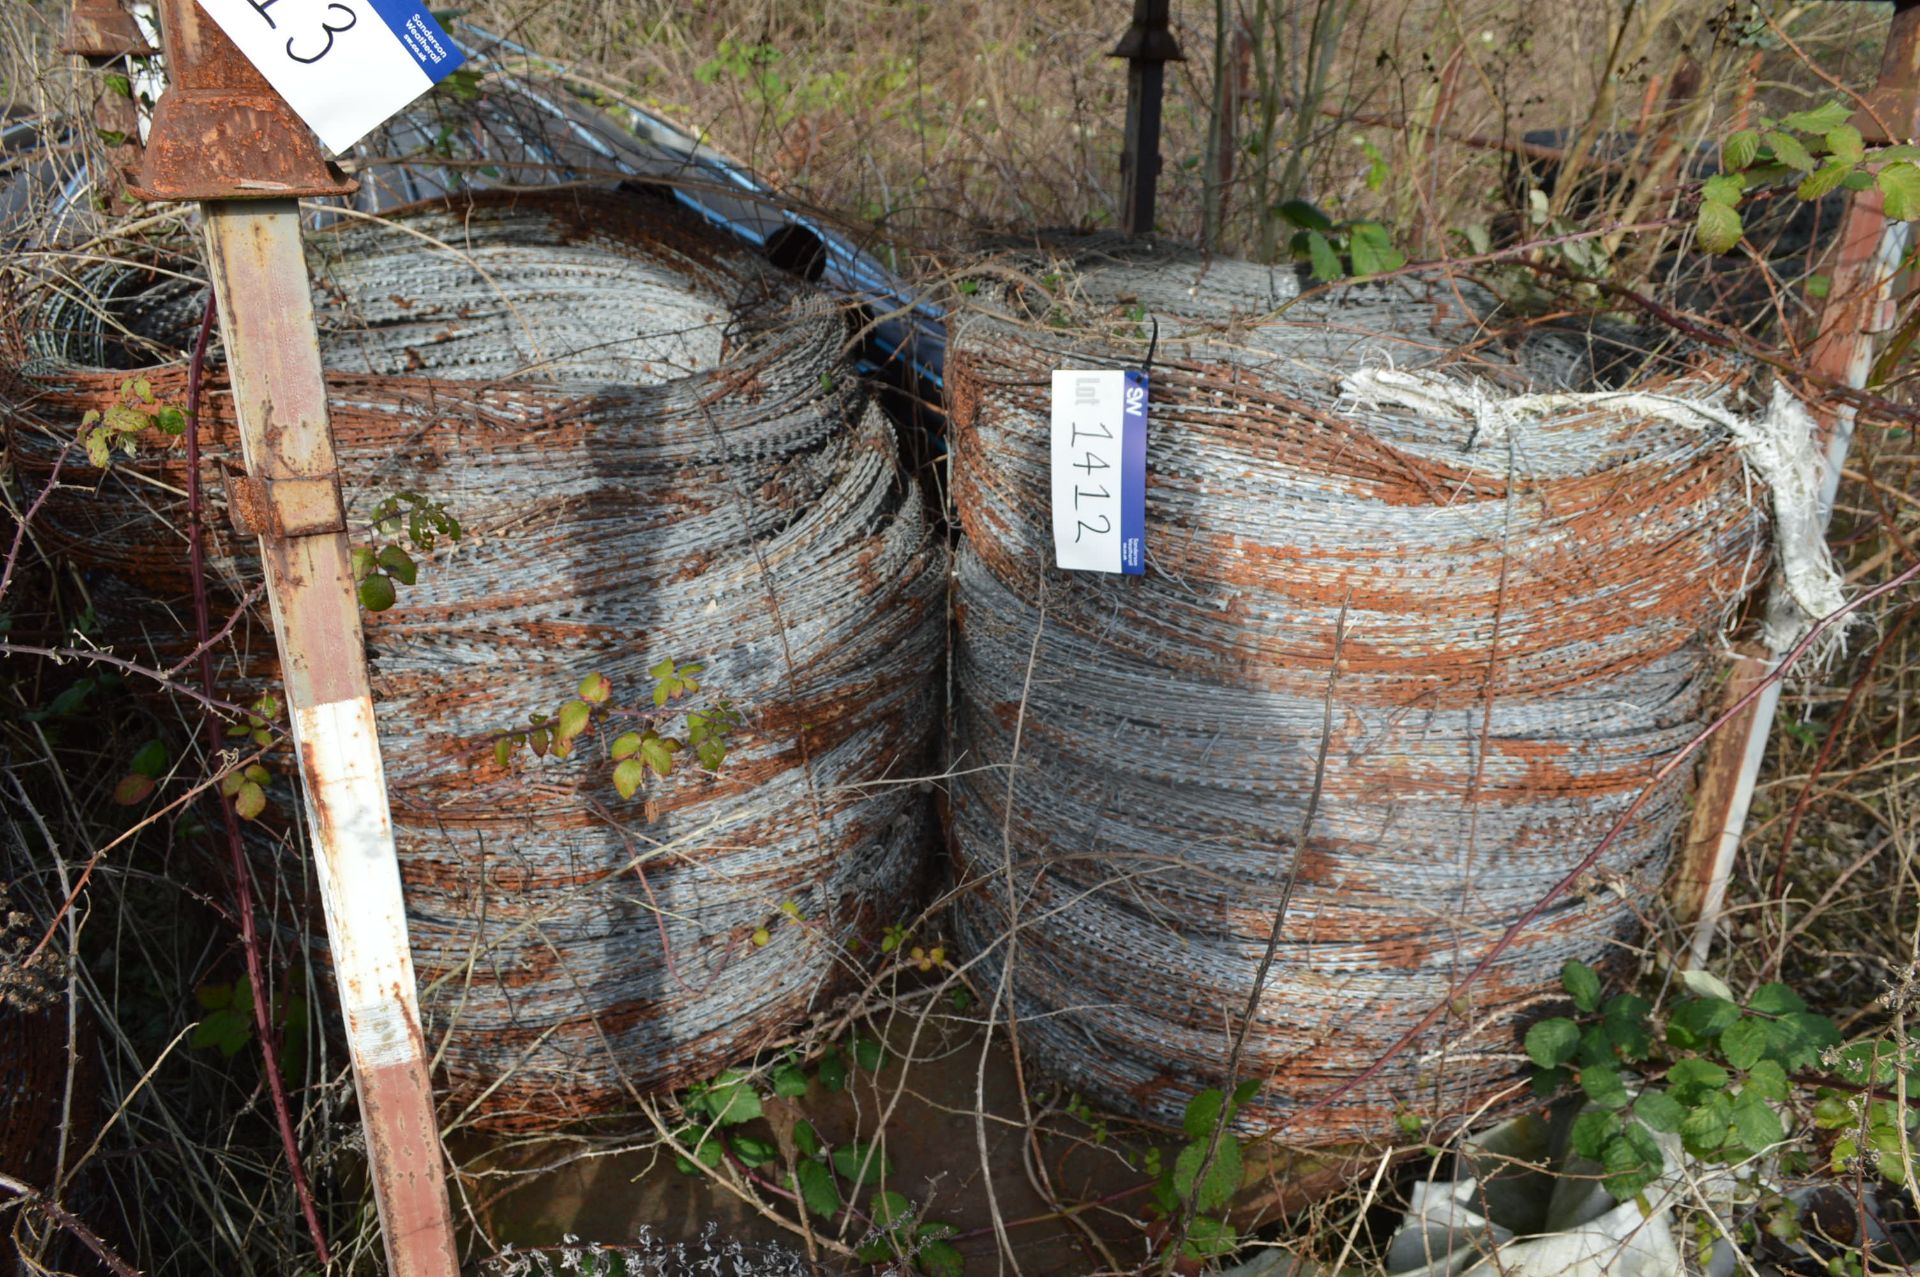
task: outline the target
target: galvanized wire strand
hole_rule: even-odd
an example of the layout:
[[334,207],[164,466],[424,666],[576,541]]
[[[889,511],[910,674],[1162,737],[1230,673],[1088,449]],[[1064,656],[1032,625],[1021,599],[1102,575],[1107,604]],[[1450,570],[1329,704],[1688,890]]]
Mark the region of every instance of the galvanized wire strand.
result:
[[[383,496],[407,488],[446,503],[467,534],[434,550],[393,609],[364,619],[427,1026],[458,1102],[495,1086],[482,1111],[494,1125],[543,1125],[616,1107],[629,1090],[683,1084],[793,1030],[836,981],[850,936],[901,911],[926,833],[925,800],[909,785],[871,785],[926,769],[941,645],[945,556],[914,484],[897,470],[892,432],[845,366],[839,308],[644,199],[578,194],[494,197],[407,213],[397,227],[348,223],[314,236],[315,294],[350,523],[358,534]],[[609,677],[616,705],[651,712],[649,668],[663,659],[706,664],[696,708],[728,698],[747,718],[718,774],[686,764],[631,804],[614,794],[598,736],[569,761],[494,763],[493,738],[564,702],[587,672]],[[178,551],[179,452],[147,440],[139,457],[75,476],[100,488],[49,502],[43,534],[100,574],[96,601],[109,634],[163,633],[166,604],[187,588]],[[22,466],[44,466],[82,413],[135,374],[175,398],[177,366],[114,372],[74,365],[60,351],[95,349],[77,316],[26,315],[34,350],[15,409],[50,432],[29,436]],[[217,378],[206,402],[207,491],[221,492],[215,462],[238,460],[231,401]],[[271,648],[255,631],[224,655],[231,686],[272,684]],[[209,539],[223,579],[235,588],[258,575],[252,546],[222,527]],[[163,334],[185,293],[165,284],[141,301],[140,325]]]
[[[1599,963],[1632,927],[1631,900],[1655,892],[1686,809],[1682,786],[1666,784],[1606,857],[1592,891],[1553,910],[1476,984],[1449,1020],[1365,1089],[1299,1123],[1289,1113],[1359,1072],[1424,1013],[1627,807],[1656,768],[1696,733],[1718,627],[1765,566],[1759,493],[1724,435],[1582,401],[1483,439],[1469,417],[1351,401],[1342,378],[1363,367],[1423,368],[1491,394],[1617,385],[1630,333],[1504,332],[1494,298],[1464,281],[1395,281],[1302,298],[1288,274],[1156,248],[1020,260],[1024,282],[993,275],[950,340],[955,502],[965,536],[956,564],[953,838],[963,944],[984,948],[1016,926],[1022,939],[1011,985],[1026,1047],[1077,1088],[1123,1109],[1173,1121],[1198,1088],[1221,1084],[1235,1033],[1247,1026],[1243,1074],[1264,1084],[1241,1124],[1305,1143],[1385,1133],[1400,1112],[1436,1121],[1460,1116],[1512,1081],[1519,1057],[1515,1012],[1551,992],[1568,957]],[[1145,577],[1059,572],[1052,567],[1047,397],[1052,368],[1140,366],[1152,352]],[[1646,357],[1639,384],[1704,401],[1737,397],[1745,371],[1678,351]],[[1295,855],[1300,867],[1274,966],[1251,1027],[1241,1020]],[[1311,834],[1296,848],[1323,747],[1327,760]],[[1008,771],[1014,722],[1025,723],[1010,808]],[[1330,668],[1344,608],[1338,680]]]

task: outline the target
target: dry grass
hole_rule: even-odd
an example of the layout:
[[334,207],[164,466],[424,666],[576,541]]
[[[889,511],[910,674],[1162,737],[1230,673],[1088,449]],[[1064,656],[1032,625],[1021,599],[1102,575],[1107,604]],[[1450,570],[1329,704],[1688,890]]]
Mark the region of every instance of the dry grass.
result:
[[[1545,8],[1512,0],[1298,0],[1262,28],[1257,4],[1232,7],[1224,70],[1235,125],[1231,164],[1208,164],[1208,118],[1216,96],[1213,5],[1176,5],[1187,60],[1169,76],[1161,225],[1179,238],[1202,239],[1213,207],[1221,246],[1250,254],[1279,250],[1269,204],[1304,194],[1340,216],[1381,218],[1415,258],[1461,253],[1474,229],[1514,218],[1509,145],[1530,129],[1565,129],[1577,153],[1607,131],[1635,130],[1649,140],[1624,162],[1654,180],[1609,185],[1588,205],[1564,182],[1550,216],[1566,227],[1686,219],[1673,164],[1698,138],[1721,135],[1751,100],[1791,109],[1830,95],[1805,59],[1850,86],[1871,79],[1885,17],[1879,6],[1773,5],[1765,14],[1799,52],[1746,13],[1697,2]],[[1124,101],[1123,67],[1105,57],[1126,22],[1118,0],[931,4],[846,0],[480,0],[469,18],[571,64],[581,76],[697,129],[802,200],[881,230],[906,250],[940,255],[993,228],[1113,224]],[[237,962],[220,909],[222,872],[201,841],[155,825],[99,860],[84,926],[59,930],[83,1009],[61,1037],[97,1020],[105,1137],[89,1159],[86,1132],[71,1160],[108,1167],[98,1211],[126,1223],[115,1239],[153,1271],[296,1272],[304,1265],[295,1210],[259,1094],[221,1062],[178,1041],[199,987],[232,979]],[[1852,1031],[1904,1031],[1902,990],[1920,949],[1920,633],[1912,596],[1892,596],[1855,638],[1851,655],[1788,695],[1732,891],[1737,933],[1715,959],[1736,990],[1779,974]],[[195,738],[187,708],[168,724],[118,692],[86,727],[29,720],[73,672],[15,661],[5,670],[0,775],[10,821],[0,834],[25,855],[12,903],[47,921],[92,853],[127,832],[122,815],[102,801],[132,750],[154,734]],[[1880,582],[1920,555],[1920,449],[1909,431],[1866,422],[1834,527],[1856,587]],[[352,1269],[372,1270],[377,1244],[351,1173],[355,1133],[338,1064],[317,1032],[306,1044],[305,1137],[321,1174],[334,1169],[329,1221]],[[1350,1190],[1306,1206],[1275,1189],[1267,1214],[1327,1259],[1367,1260],[1397,1190],[1384,1153],[1368,1153]],[[0,11],[0,104],[45,116],[67,108],[73,86],[53,54],[59,5],[39,0]],[[925,990],[877,980],[866,997],[810,1031],[813,1044],[859,1022],[888,1037],[936,1018]],[[18,586],[44,607],[15,609],[14,623],[60,628],[86,611],[86,583],[42,558]],[[1675,235],[1609,239],[1617,281],[1666,290],[1690,267],[1662,249]],[[1023,1115],[1049,1139],[1086,1142],[1059,1095]],[[488,1161],[469,1162],[465,1204],[477,1221],[498,1184]],[[290,941],[272,964],[319,1004]],[[306,884],[291,871],[270,886],[287,917]],[[1679,947],[1679,930],[1656,913],[1649,953]],[[1326,66],[1318,109],[1298,113],[1316,58]],[[1758,322],[1775,333],[1805,317],[1784,305]],[[582,1142],[556,1158],[601,1158],[612,1146]],[[1786,900],[1773,886],[1784,854]]]

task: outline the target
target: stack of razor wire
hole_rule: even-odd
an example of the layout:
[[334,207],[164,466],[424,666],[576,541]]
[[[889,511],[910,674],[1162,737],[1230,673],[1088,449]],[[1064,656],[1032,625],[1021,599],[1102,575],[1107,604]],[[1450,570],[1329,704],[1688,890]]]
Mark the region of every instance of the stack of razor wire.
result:
[[[949,364],[956,505],[965,536],[957,559],[953,826],[963,950],[983,956],[985,988],[1005,988],[1025,1048],[1075,1088],[1124,1110],[1173,1121],[1199,1089],[1245,1079],[1262,1083],[1241,1123],[1305,1144],[1380,1135],[1405,1115],[1443,1123],[1518,1090],[1520,1026],[1555,994],[1564,961],[1606,964],[1658,887],[1687,810],[1682,781],[1665,782],[1576,890],[1553,903],[1464,991],[1456,986],[1592,847],[1698,728],[1719,625],[1765,567],[1763,512],[1726,437],[1588,400],[1528,421],[1357,398],[1353,375],[1368,369],[1420,372],[1490,404],[1522,390],[1601,390],[1624,383],[1686,401],[1738,397],[1744,371],[1686,351],[1641,351],[1631,333],[1514,328],[1488,293],[1462,280],[1396,280],[1302,295],[1295,273],[1159,249],[1074,246],[982,271],[975,309],[954,328]],[[1050,370],[1147,366],[1150,374],[1144,577],[1057,571],[1049,505]],[[1375,1074],[1366,1072],[1436,1005],[1443,1016]],[[1278,950],[1263,984],[1259,970],[1278,918]]]
[[[351,535],[370,544],[374,508],[402,490],[442,503],[465,532],[434,547],[392,609],[364,619],[427,1028],[458,1099],[476,1098],[492,1124],[532,1126],[605,1111],[633,1093],[688,1082],[792,1031],[847,969],[847,940],[900,910],[926,834],[924,800],[909,783],[929,762],[943,631],[944,556],[913,480],[899,473],[891,431],[843,362],[848,330],[837,306],[653,200],[567,192],[422,206],[390,224],[344,223],[310,237],[316,304]],[[99,488],[50,501],[39,531],[101,576],[94,591],[107,633],[160,635],[163,659],[179,649],[188,591],[183,450],[157,432],[102,472],[69,454],[62,482]],[[50,429],[27,439],[22,462],[44,475],[81,414],[143,377],[163,403],[184,399],[185,359],[108,372],[99,362],[149,343],[186,349],[205,293],[198,283],[118,265],[84,282],[110,306],[80,306],[56,288],[24,325],[31,344],[18,411]],[[679,713],[730,702],[745,719],[717,772],[683,761],[628,802],[610,784],[609,726],[582,740],[571,758],[494,760],[494,741],[562,705],[589,673],[606,676],[625,725],[684,735]],[[223,375],[214,375],[204,406],[202,485],[218,510],[222,463],[238,463],[234,407]],[[222,644],[223,695],[243,701],[275,675],[261,604],[258,621]],[[253,545],[215,521],[210,533],[216,599],[237,600],[259,576]],[[704,664],[698,693],[656,711],[651,668],[663,661]]]

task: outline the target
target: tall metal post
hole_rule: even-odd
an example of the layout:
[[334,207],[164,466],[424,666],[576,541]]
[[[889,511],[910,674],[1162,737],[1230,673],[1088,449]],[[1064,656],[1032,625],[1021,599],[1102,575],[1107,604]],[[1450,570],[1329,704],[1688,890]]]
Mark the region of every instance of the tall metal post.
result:
[[1133,22],[1110,56],[1129,60],[1129,86],[1124,145],[1121,160],[1123,229],[1130,236],[1150,233],[1153,228],[1157,182],[1161,165],[1159,152],[1165,62],[1186,60],[1170,29],[1170,0],[1135,0]]
[[200,200],[247,476],[229,485],[230,504],[243,531],[257,533],[303,788],[333,966],[353,1067],[388,1264],[393,1277],[456,1277],[456,1252],[383,769],[376,731],[296,196],[350,192],[352,186],[324,161],[314,137],[193,0],[160,0],[171,86],[158,103],[137,193],[146,198]]
[[[1697,965],[1708,957],[1779,702],[1781,686],[1778,680],[1768,685],[1740,717],[1728,723],[1705,749],[1687,843],[1676,875],[1674,905],[1682,919],[1696,919],[1690,957]],[[1895,276],[1907,246],[1908,228],[1904,222],[1888,222],[1879,189],[1871,187],[1852,195],[1840,230],[1827,301],[1807,365],[1816,375],[1864,389],[1871,366],[1876,334],[1885,331]],[[1897,0],[1876,85],[1851,121],[1869,143],[1905,143],[1920,133],[1920,0]],[[1819,434],[1817,453],[1822,459],[1822,520],[1830,517],[1853,432],[1854,410],[1848,405],[1815,406]],[[1773,672],[1776,662],[1755,652],[1736,656],[1726,695],[1735,700]]]

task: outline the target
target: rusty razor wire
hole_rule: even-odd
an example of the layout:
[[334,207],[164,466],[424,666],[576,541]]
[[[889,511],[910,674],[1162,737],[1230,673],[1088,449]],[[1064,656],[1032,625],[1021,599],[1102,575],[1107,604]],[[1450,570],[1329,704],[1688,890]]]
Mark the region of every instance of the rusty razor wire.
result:
[[[948,362],[959,522],[953,820],[964,948],[991,950],[989,981],[1018,933],[1011,987],[1024,1046],[1082,1091],[1120,1108],[1174,1122],[1197,1089],[1221,1084],[1234,1038],[1246,1034],[1242,1076],[1264,1084],[1241,1122],[1304,1143],[1384,1134],[1399,1116],[1454,1119],[1515,1083],[1521,1016],[1553,993],[1566,959],[1605,964],[1654,898],[1687,808],[1683,786],[1667,784],[1605,858],[1587,891],[1548,911],[1419,1044],[1364,1088],[1296,1123],[1289,1114],[1355,1076],[1436,1003],[1601,834],[1698,727],[1722,626],[1767,567],[1762,490],[1720,419],[1742,400],[1748,369],[1681,348],[1647,348],[1632,330],[1515,326],[1483,288],[1447,278],[1385,281],[1303,296],[1295,272],[1140,246],[1080,244],[983,269],[972,314],[956,323]],[[1048,502],[1048,371],[1151,363],[1145,577],[1055,571]],[[1278,904],[1292,885],[1276,961],[1249,1025],[1242,1018]],[[1608,395],[1626,389],[1662,406],[1649,413]]]
[[[410,489],[445,505],[466,533],[435,548],[392,609],[366,618],[368,647],[427,1031],[459,1105],[484,1094],[483,1117],[497,1125],[542,1125],[619,1107],[628,1096],[701,1078],[793,1029],[847,968],[845,941],[900,912],[927,833],[925,796],[903,780],[925,774],[934,725],[946,558],[914,482],[899,470],[891,431],[845,363],[848,327],[838,305],[653,200],[566,190],[429,203],[384,224],[346,221],[311,236],[316,304],[351,528],[364,530],[382,498]],[[82,297],[50,282],[21,315],[20,419],[21,468],[44,477],[83,414],[141,376],[162,401],[179,398],[185,340],[204,294],[198,281],[123,262],[86,267]],[[157,435],[101,471],[69,458],[63,482],[85,485],[48,502],[38,535],[99,575],[94,593],[105,639],[180,646],[169,611],[186,592],[181,451]],[[745,717],[718,772],[684,763],[630,803],[617,796],[597,737],[568,760],[496,762],[494,740],[565,701],[586,674],[605,674],[617,705],[646,712],[660,661],[703,663],[696,709],[728,699]],[[204,409],[204,485],[217,495],[234,442],[232,405],[217,375]],[[235,698],[273,685],[271,646],[243,626],[221,655]],[[215,528],[210,553],[219,593],[238,600],[257,574],[250,541]]]

